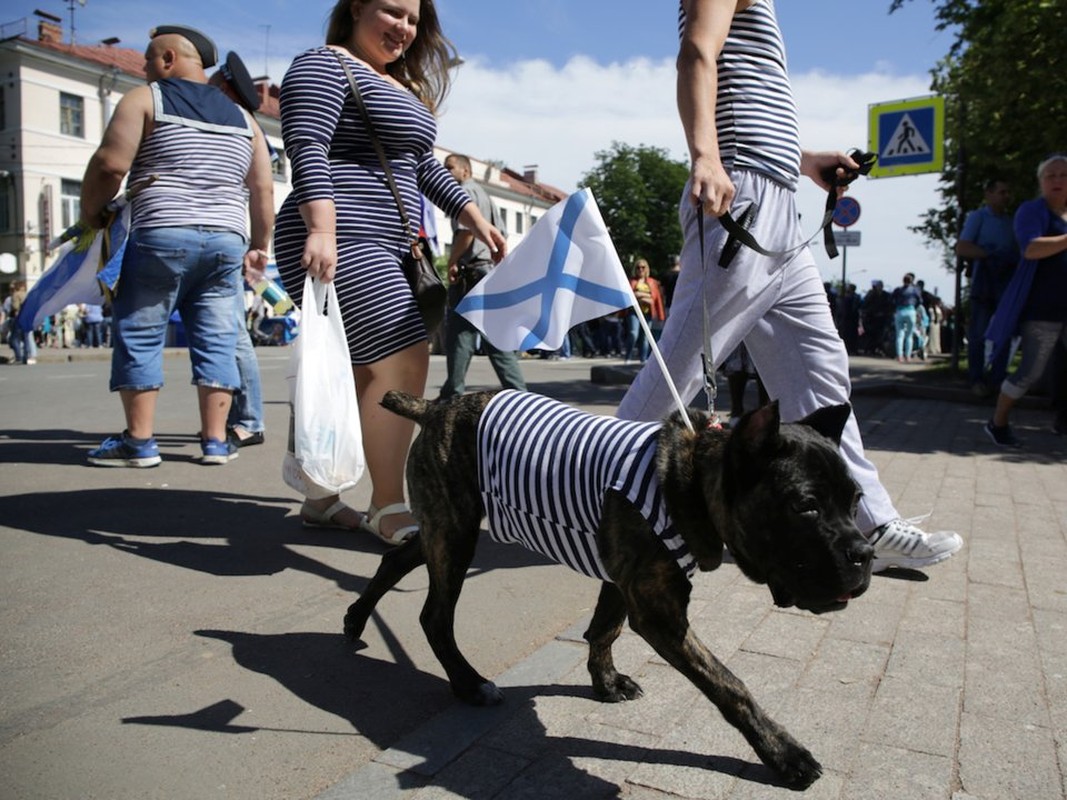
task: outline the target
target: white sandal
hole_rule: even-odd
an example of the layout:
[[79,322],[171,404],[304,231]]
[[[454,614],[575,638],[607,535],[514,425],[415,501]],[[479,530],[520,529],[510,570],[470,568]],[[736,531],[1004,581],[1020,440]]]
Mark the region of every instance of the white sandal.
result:
[[347,525],[336,520],[336,516],[343,511],[351,508],[340,499],[324,510],[320,511],[314,508],[306,500],[302,505],[300,512],[301,523],[306,527],[333,529],[349,531],[361,530],[366,520],[366,515],[362,515],[360,522],[354,526]]
[[419,531],[419,524],[403,526],[394,531],[391,536],[384,534],[380,528],[380,521],[387,516],[405,513],[411,514],[409,507],[404,503],[395,503],[386,506],[379,510],[370,505],[360,527],[364,530],[373,534],[383,542],[391,546],[401,545],[416,535]]

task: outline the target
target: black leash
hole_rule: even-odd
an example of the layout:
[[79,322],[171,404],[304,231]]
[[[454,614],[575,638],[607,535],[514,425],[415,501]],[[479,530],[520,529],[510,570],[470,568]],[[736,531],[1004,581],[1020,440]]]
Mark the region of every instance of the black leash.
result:
[[822,232],[824,245],[829,258],[837,258],[838,252],[830,226],[837,203],[839,189],[846,187],[861,175],[868,175],[877,158],[876,154],[853,149],[847,154],[860,165],[858,169],[847,171],[842,175],[838,175],[836,166],[823,171],[822,177],[829,185],[825,206],[824,216],[817,230],[803,242],[793,247],[778,251],[769,251],[761,246],[749,230],[754,222],[757,208],[754,203],[747,206],[736,220],[728,211],[717,219],[729,235],[718,263],[720,267],[728,268],[742,244],[764,256],[779,257],[798,251],[806,246]]

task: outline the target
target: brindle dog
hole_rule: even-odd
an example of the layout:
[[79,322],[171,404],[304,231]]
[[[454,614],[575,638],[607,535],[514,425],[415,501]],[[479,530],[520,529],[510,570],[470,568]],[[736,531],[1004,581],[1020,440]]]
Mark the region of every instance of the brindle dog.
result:
[[[873,551],[853,522],[859,491],[836,447],[851,409],[846,404],[819,410],[797,424],[781,424],[776,402],[746,415],[733,432],[709,427],[706,413],[689,410],[695,431],[688,430],[678,411],[665,419],[657,441],[657,473],[671,518],[703,571],[719,567],[726,545],[740,569],[753,581],[767,584],[777,606],[795,606],[817,613],[839,609],[868,589]],[[816,758],[758,706],[745,687],[701,642],[688,624],[689,579],[635,508],[616,491],[608,489],[596,538],[600,556],[613,582],[604,582],[586,637],[589,643],[588,667],[596,697],[609,702],[635,699],[643,693],[637,682],[615,670],[611,649],[625,620],[671,665],[688,677],[744,735],[759,756],[791,788],[806,788],[822,774]],[[382,406],[421,424],[410,452],[407,475],[414,513],[421,525],[420,535],[386,554],[365,592],[347,611],[344,628],[349,639],[358,640],[376,603],[404,576],[425,562],[429,573],[429,591],[419,620],[459,699],[478,706],[501,702],[501,691],[468,663],[457,647],[453,632],[454,610],[473,555],[485,510],[478,486],[477,425],[494,392],[471,394],[433,403],[398,392],[387,393]]]

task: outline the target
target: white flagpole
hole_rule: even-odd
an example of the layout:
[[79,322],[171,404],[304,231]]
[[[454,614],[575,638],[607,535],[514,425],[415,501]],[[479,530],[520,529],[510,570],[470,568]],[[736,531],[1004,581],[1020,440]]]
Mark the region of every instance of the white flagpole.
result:
[[635,294],[632,298],[632,308],[638,319],[651,350],[662,372],[664,378],[677,407],[680,411],[683,420],[689,430],[694,432],[694,428],[688,414],[686,407],[681,398],[669,372],[660,350],[646,319],[640,308]]

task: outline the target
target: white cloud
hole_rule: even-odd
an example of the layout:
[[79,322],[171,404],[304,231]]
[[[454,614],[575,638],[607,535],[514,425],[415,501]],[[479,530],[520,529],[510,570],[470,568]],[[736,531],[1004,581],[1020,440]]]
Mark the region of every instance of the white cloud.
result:
[[[514,169],[537,163],[540,180],[571,192],[584,173],[596,166],[595,152],[608,149],[613,141],[662,147],[680,161],[688,158],[676,110],[674,59],[640,59],[606,65],[578,56],[559,69],[540,60],[522,61],[497,70],[478,58],[467,62],[459,70],[439,123],[438,142],[445,147],[470,153],[480,158],[501,160]],[[875,277],[895,286],[909,269],[950,300],[952,277],[942,269],[940,252],[926,248],[920,237],[907,230],[925,210],[938,204],[936,175],[858,181],[853,193],[862,205],[862,218],[855,228],[863,233],[863,245],[848,252],[848,276],[864,290]],[[880,72],[848,77],[817,71],[793,76],[805,148],[820,149],[866,148],[868,104],[929,94],[927,77],[919,75],[903,76]],[[813,227],[821,218],[825,195],[804,179],[798,198],[803,216]],[[830,262],[819,246],[815,253],[828,280],[841,278],[841,259]]]

